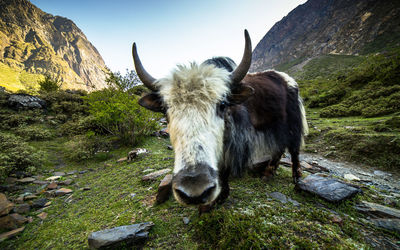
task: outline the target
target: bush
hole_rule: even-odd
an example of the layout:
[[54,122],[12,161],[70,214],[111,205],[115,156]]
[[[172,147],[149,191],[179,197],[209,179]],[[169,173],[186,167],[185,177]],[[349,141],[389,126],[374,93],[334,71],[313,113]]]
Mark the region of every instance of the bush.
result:
[[93,131],[98,130],[98,128],[95,122],[95,118],[93,116],[89,115],[90,116],[78,117],[77,119],[73,120],[69,120],[62,124],[58,127],[58,133],[61,135],[65,136],[70,136],[75,135],[84,134],[88,131]]
[[30,146],[19,137],[14,135],[0,132],[0,178],[3,179],[7,177],[11,172],[16,171],[27,171],[31,172],[41,165],[43,156],[42,152],[37,150]]
[[7,130],[18,127],[29,125],[38,122],[42,121],[43,117],[42,112],[39,110],[29,110],[16,112],[11,110],[6,109],[2,109],[1,111],[0,109],[0,129]]
[[114,88],[110,88],[94,92],[88,95],[87,99],[89,106],[89,112],[94,117],[96,125],[102,129],[104,133],[113,135],[119,137],[121,141],[127,144],[132,145],[136,144],[139,140],[157,130],[159,125],[157,121],[161,116],[161,115],[142,108],[138,103],[138,97]]
[[63,91],[56,91],[45,93],[41,93],[40,98],[46,101],[49,107],[49,111],[57,115],[62,114],[66,115],[68,118],[74,115],[88,115],[88,107],[83,97],[87,95],[86,91],[81,91],[75,90],[77,91],[65,90],[67,91],[61,90]]
[[37,125],[32,125],[30,126],[21,126],[13,129],[14,133],[19,136],[27,140],[36,140],[34,141],[42,140],[46,140],[50,139],[54,137],[53,133],[43,126]]
[[107,152],[111,147],[111,142],[106,138],[94,135],[94,132],[89,131],[85,135],[81,135],[73,136],[65,145],[65,157],[72,161],[77,161],[77,162],[90,159],[94,157],[96,153],[101,152]]
[[42,92],[51,92],[58,91],[61,87],[62,84],[60,80],[52,77],[48,74],[46,74],[43,80],[42,80],[38,82],[39,86],[39,91]]

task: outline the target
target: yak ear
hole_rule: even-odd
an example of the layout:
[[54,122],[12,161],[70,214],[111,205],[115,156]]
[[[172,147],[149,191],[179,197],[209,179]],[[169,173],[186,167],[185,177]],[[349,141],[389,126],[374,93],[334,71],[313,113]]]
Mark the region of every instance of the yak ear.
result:
[[165,109],[163,105],[161,97],[156,93],[153,92],[153,93],[148,94],[143,97],[139,100],[139,105],[141,105],[143,107],[152,111],[157,112],[165,113]]
[[251,87],[246,85],[240,84],[239,86],[235,86],[231,91],[231,93],[229,97],[228,96],[228,101],[233,104],[240,104],[247,100],[249,97],[253,95],[255,91],[254,88]]

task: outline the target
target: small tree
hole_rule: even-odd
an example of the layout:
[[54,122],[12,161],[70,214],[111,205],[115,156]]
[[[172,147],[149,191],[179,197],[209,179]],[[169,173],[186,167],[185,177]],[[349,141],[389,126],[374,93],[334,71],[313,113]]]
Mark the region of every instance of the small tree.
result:
[[45,74],[44,79],[41,81],[39,81],[40,91],[43,92],[52,92],[57,91],[61,88],[62,84],[61,80],[59,79],[54,78],[48,74]]
[[117,90],[127,91],[140,84],[141,82],[138,77],[135,71],[134,70],[128,71],[130,70],[126,69],[126,73],[123,77],[120,72],[113,72],[109,71],[108,73],[108,77],[106,78],[106,82],[109,87],[119,89]]

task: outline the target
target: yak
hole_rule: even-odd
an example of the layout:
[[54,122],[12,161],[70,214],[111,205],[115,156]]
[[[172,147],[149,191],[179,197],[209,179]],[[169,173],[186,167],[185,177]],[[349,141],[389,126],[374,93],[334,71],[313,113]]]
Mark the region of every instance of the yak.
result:
[[[133,44],[132,51],[136,72],[141,81],[151,92],[140,99],[139,104],[147,109],[166,114],[171,141],[174,151],[174,163],[172,188],[175,199],[180,203],[186,205],[200,205],[199,210],[208,211],[216,202],[221,203],[229,196],[229,185],[228,180],[230,176],[240,176],[247,170],[256,171],[265,176],[273,175],[284,152],[288,150],[291,156],[293,180],[296,184],[301,176],[299,160],[299,151],[308,129],[304,108],[296,81],[285,73],[272,70],[255,73],[248,73],[252,58],[252,48],[249,33],[245,30],[245,47],[243,56],[238,66],[228,57],[214,57],[200,64],[194,62],[187,66],[179,65],[165,78],[155,79],[144,68],[138,55],[136,44]],[[265,164],[255,164],[264,159]]]

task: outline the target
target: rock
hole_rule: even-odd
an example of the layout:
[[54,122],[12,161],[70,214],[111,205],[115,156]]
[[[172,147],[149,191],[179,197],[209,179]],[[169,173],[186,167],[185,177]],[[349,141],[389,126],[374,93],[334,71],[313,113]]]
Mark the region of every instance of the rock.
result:
[[38,197],[36,195],[32,194],[28,195],[23,197],[24,200],[30,200],[35,199]]
[[331,221],[334,223],[341,225],[343,224],[343,220],[340,216],[333,214],[331,216]]
[[134,160],[138,155],[142,154],[146,154],[149,152],[145,149],[141,148],[136,148],[138,149],[135,149],[129,152],[127,157],[127,161],[129,162]]
[[54,172],[53,175],[56,176],[65,176],[66,175],[65,172]]
[[0,234],[0,242],[5,240],[8,239],[9,239],[21,233],[25,228],[26,227],[20,227],[22,228],[18,228],[8,232]]
[[23,108],[30,109],[36,109],[34,108],[42,109],[46,107],[46,102],[43,100],[35,96],[33,96],[26,94],[12,94],[8,99],[7,103],[9,107],[16,109],[25,109]]
[[37,179],[30,177],[25,177],[27,178],[18,179],[17,182],[19,183],[26,184],[31,183]]
[[7,177],[4,182],[4,183],[8,184],[12,184],[16,183],[18,179],[13,177]]
[[73,191],[73,190],[65,188],[61,188],[57,190],[56,189],[55,194],[56,196],[60,196],[74,192]]
[[14,207],[13,212],[21,214],[28,213],[30,210],[30,205],[26,203],[22,204],[21,204]]
[[188,217],[183,217],[183,221],[185,225],[189,224],[190,220]]
[[40,198],[42,199],[35,200],[32,205],[33,208],[41,208],[45,207],[47,203],[49,200],[45,198]]
[[87,170],[83,170],[78,172],[80,174],[84,174],[88,172]]
[[61,176],[52,176],[45,179],[48,181],[53,181],[57,180],[61,178]]
[[363,191],[359,188],[348,184],[346,184],[334,179],[323,177],[314,174],[308,176],[297,183],[296,188],[315,194],[331,202],[338,202],[351,197]]
[[14,207],[14,203],[10,202],[7,198],[5,194],[1,193],[0,194],[0,216],[7,215]]
[[149,232],[148,232],[154,224],[151,222],[146,222],[148,223],[143,223],[124,226],[116,227],[111,229],[107,229],[100,231],[94,232],[90,234],[88,239],[89,247],[94,249],[103,248],[107,248],[114,249],[122,246],[135,248],[134,247],[143,244],[144,240],[148,238]]
[[298,207],[300,206],[300,203],[295,200],[292,199],[288,197],[288,201],[291,203],[292,203],[293,206]]
[[269,196],[276,200],[280,201],[280,202],[285,204],[285,203],[289,202],[287,201],[287,197],[283,194],[279,192],[273,192],[269,194]]
[[168,200],[171,194],[172,189],[172,179],[173,175],[171,174],[167,174],[163,179],[160,184],[158,188],[158,190],[156,198],[157,203],[162,203]]
[[123,157],[119,159],[118,158],[117,163],[119,163],[127,161],[128,158],[127,157]]
[[391,218],[400,219],[400,210],[393,208],[384,206],[379,204],[363,201],[362,202],[356,205],[355,208],[360,212],[362,212],[367,214],[375,218],[377,217],[386,218]]
[[369,220],[377,226],[385,229],[399,233],[400,233],[400,219],[371,219],[373,220]]
[[281,158],[280,162],[279,163],[286,166],[291,167],[292,163],[290,159],[286,157],[285,158]]
[[45,220],[47,218],[48,214],[45,212],[42,212],[36,216],[42,220]]
[[344,177],[346,180],[353,181],[361,181],[359,180],[361,179],[356,176],[352,174],[345,174]]
[[73,181],[72,179],[67,179],[67,180],[59,182],[60,185],[71,185]]
[[8,215],[1,217],[0,218],[0,229],[5,230],[9,230],[18,228],[18,225],[16,221],[12,216]]
[[14,220],[18,226],[20,226],[29,221],[28,220],[25,216],[23,216],[17,213],[13,213],[13,214],[8,215],[11,216]]
[[25,203],[24,202],[24,196],[20,196],[18,197],[13,201],[19,204]]
[[58,183],[52,182],[47,186],[47,189],[53,190],[51,189],[56,189],[58,185],[56,184]]
[[170,145],[168,145],[167,148],[169,150],[173,150],[173,147]]
[[48,181],[35,180],[34,182],[33,180],[33,184],[42,185],[46,185],[50,182]]
[[161,176],[170,172],[171,170],[168,168],[164,169],[163,169],[146,175],[142,177],[142,180],[145,181],[150,181],[154,180],[160,176]]
[[372,173],[376,176],[383,176],[388,175],[388,173],[378,170],[377,170]]
[[73,175],[79,172],[76,170],[72,170],[74,171],[67,172],[66,175]]

